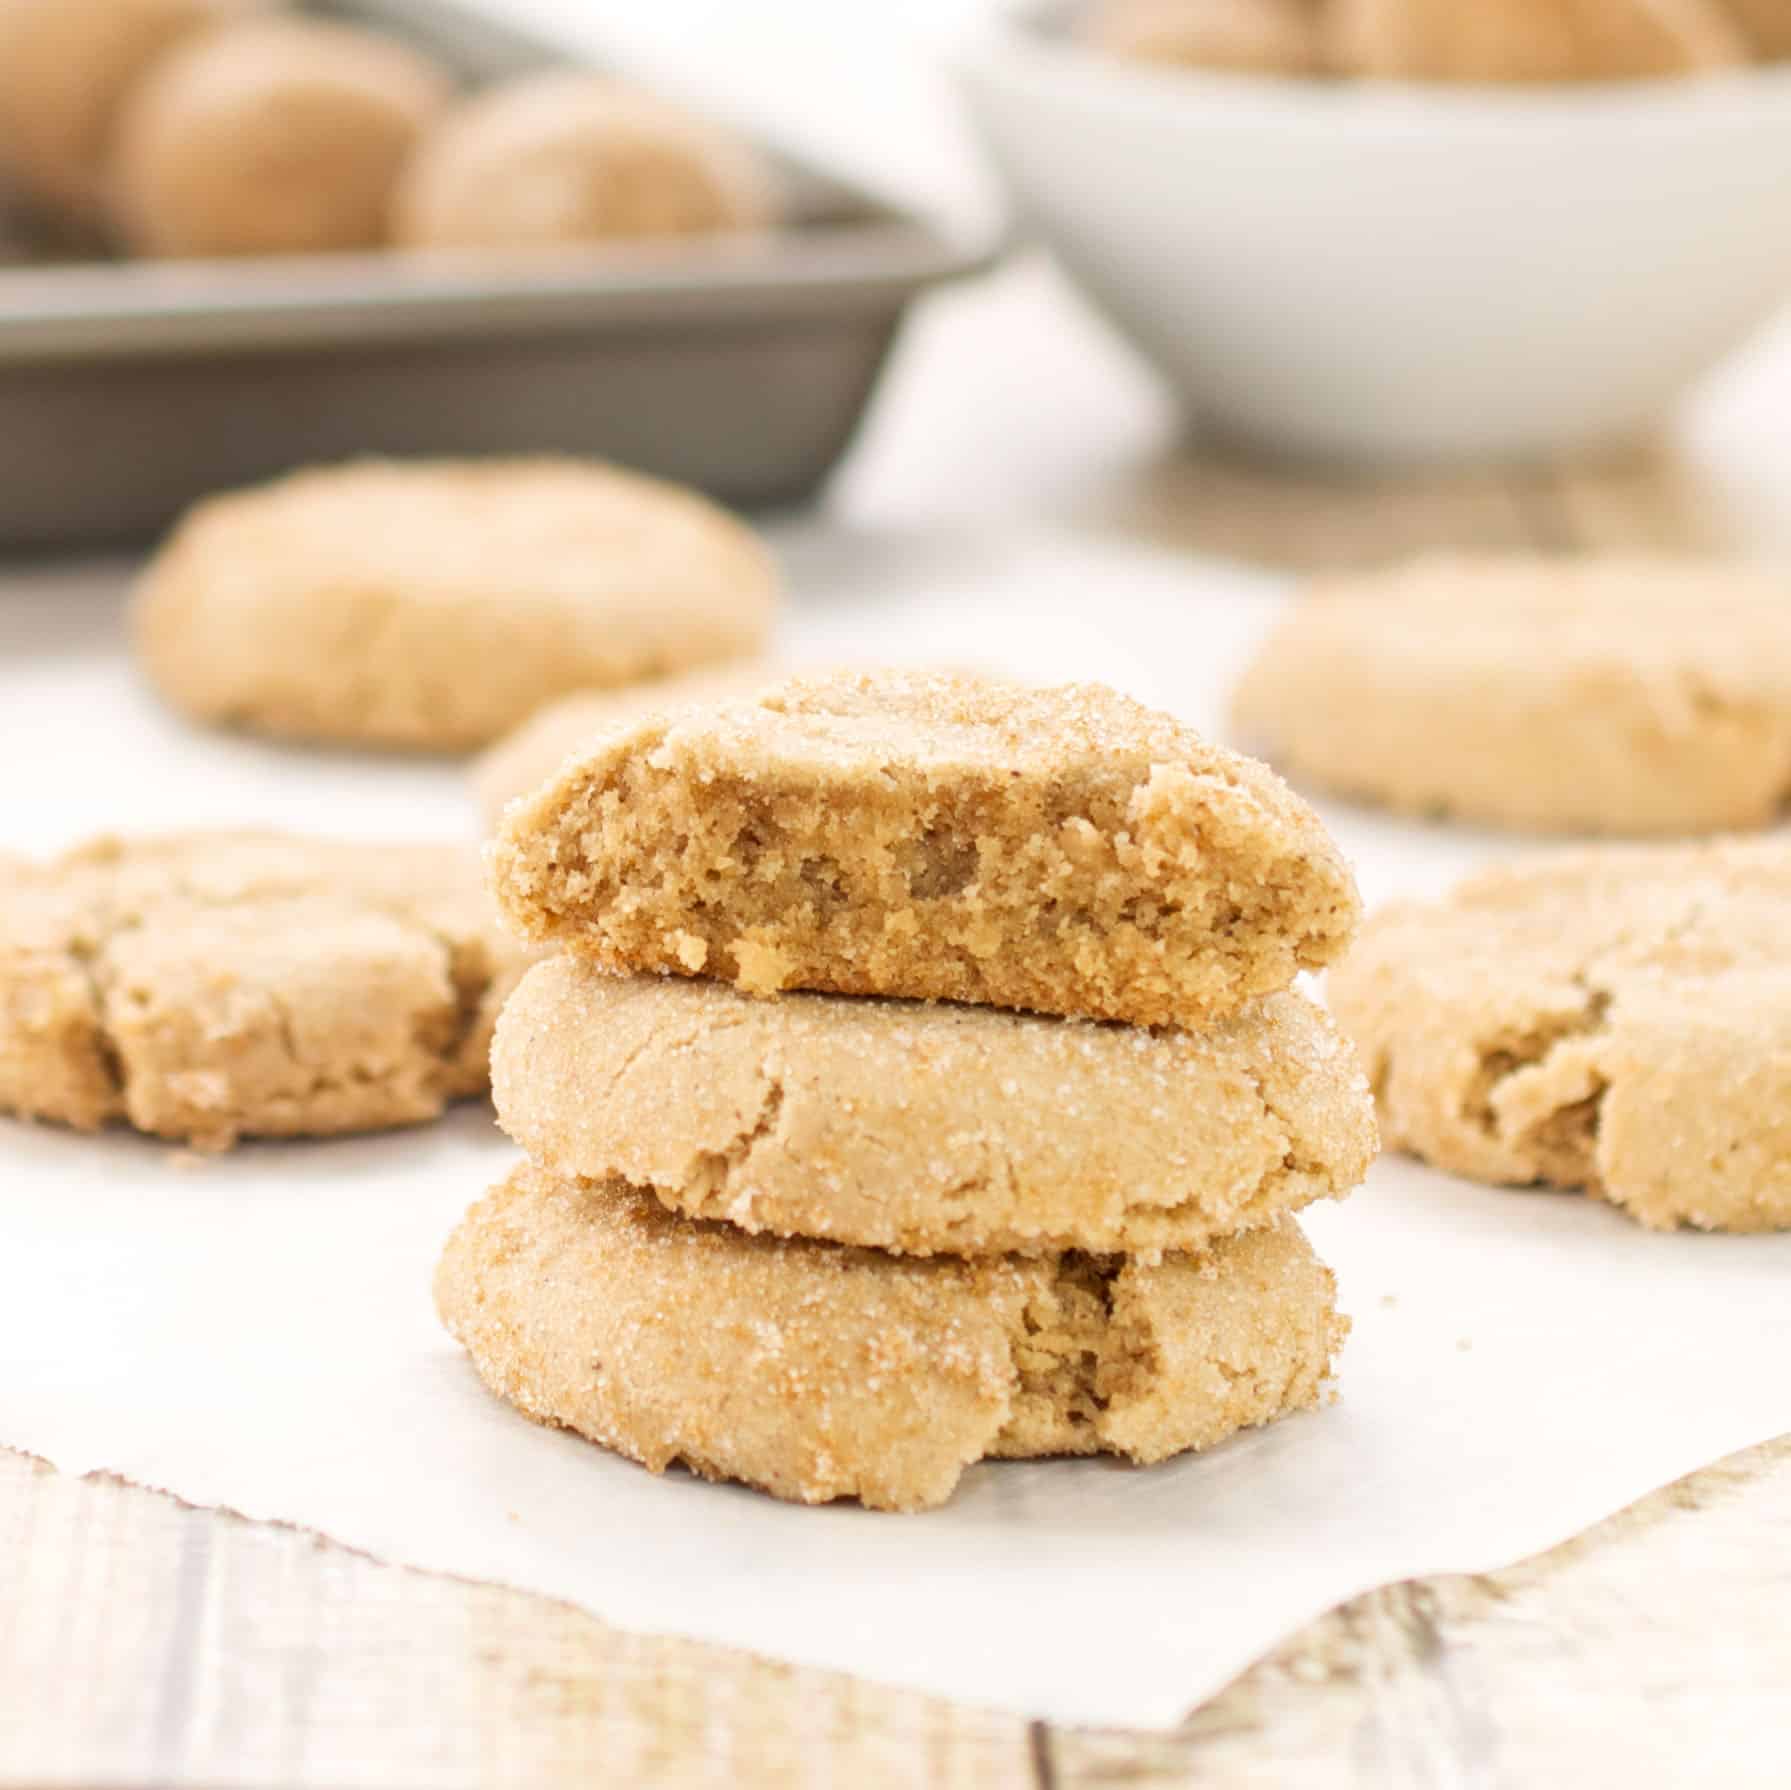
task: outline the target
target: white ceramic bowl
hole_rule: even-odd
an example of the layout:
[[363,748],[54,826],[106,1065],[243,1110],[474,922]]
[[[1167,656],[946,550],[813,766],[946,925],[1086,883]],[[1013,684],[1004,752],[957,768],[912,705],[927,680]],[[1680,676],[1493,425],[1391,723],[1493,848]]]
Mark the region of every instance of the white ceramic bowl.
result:
[[987,29],[959,58],[960,86],[1017,206],[1093,298],[1176,385],[1203,426],[1281,453],[1359,462],[1464,461],[1524,456],[1609,443],[1646,425],[1791,294],[1791,65],[1696,80],[1517,90],[1284,80],[1131,65],[1079,48],[1025,14]]

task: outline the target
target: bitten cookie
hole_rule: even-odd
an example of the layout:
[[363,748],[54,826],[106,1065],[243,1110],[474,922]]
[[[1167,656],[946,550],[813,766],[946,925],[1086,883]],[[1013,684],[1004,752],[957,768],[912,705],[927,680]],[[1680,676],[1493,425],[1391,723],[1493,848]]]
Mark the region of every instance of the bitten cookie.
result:
[[1332,1007],[1370,1066],[1386,1140],[1456,1173],[1492,1182],[1586,1188],[1651,1226],[1760,1231],[1791,1226],[1791,841],[1776,839],[1681,847],[1609,847],[1551,855],[1479,876],[1439,903],[1400,903],[1374,916],[1328,985]]
[[1376,1149],[1371,1099],[1353,1053],[1323,1012],[1294,992],[1269,996],[1208,1033],[1154,1032],[986,1009],[800,994],[767,1003],[715,982],[611,975],[568,955],[539,964],[508,1002],[493,1050],[493,1078],[501,1125],[541,1167],[565,1178],[620,1179],[652,1191],[669,1209],[742,1227],[920,1254],[1083,1249],[1143,1255],[1191,1248],[1357,1186]]
[[1346,1326],[1335,1312],[1333,1281],[1292,1221],[1219,1243],[1210,1254],[1143,1266],[1114,1257],[908,1259],[821,1243],[780,1240],[670,1216],[649,1197],[617,1185],[573,1186],[523,1165],[468,1215],[449,1242],[434,1283],[438,1312],[488,1385],[533,1419],[567,1427],[657,1471],[679,1461],[708,1478],[742,1480],[787,1499],[813,1503],[854,1496],[879,1509],[914,1510],[945,1502],[967,1466],[981,1458],[1110,1453],[1149,1463],[1317,1403]]
[[0,164],[9,180],[37,201],[93,222],[104,205],[108,162],[116,123],[130,91],[152,64],[185,37],[259,9],[265,0],[0,0]]
[[127,245],[141,255],[171,257],[231,256],[371,249],[385,242],[387,210],[400,170],[429,119],[448,101],[451,82],[432,61],[394,39],[340,24],[287,16],[250,20],[185,43],[161,60],[132,93],[117,122],[110,171],[113,218]]
[[1408,810],[1539,830],[1644,835],[1756,827],[1769,823],[1791,799],[1791,576],[1737,565],[1646,559],[1550,560],[1513,558],[1423,560],[1400,570],[1323,581],[1287,614],[1239,685],[1232,715],[1238,736],[1298,780]]
[[135,598],[136,650],[151,681],[172,705],[197,720],[299,738],[412,749],[467,750],[491,741],[549,701],[574,690],[666,676],[688,666],[753,654],[763,645],[779,600],[778,572],[747,527],[692,492],[606,466],[569,460],[368,462],[312,471],[202,503],[186,517],[146,570]]
[[579,750],[609,728],[626,725],[655,712],[739,696],[789,675],[765,661],[750,661],[614,689],[583,691],[549,703],[481,754],[470,770],[474,797],[488,826],[495,828],[508,804],[545,783]]
[[558,69],[498,85],[464,102],[430,133],[405,172],[394,201],[393,234],[398,243],[414,247],[517,248],[617,239],[678,236],[764,227],[779,210],[773,171],[747,142],[682,108],[592,74]]
[[1318,72],[1323,63],[1320,17],[1315,0],[1102,0],[1083,21],[1081,35],[1091,46],[1111,54],[1141,61],[1271,75],[1306,75]]
[[0,1111],[91,1129],[120,1119],[145,1132],[221,1149],[240,1136],[318,1135],[383,1128],[435,1118],[447,1102],[487,1087],[489,1042],[497,1010],[528,958],[496,929],[473,854],[452,847],[388,846],[228,832],[96,842],[48,863],[0,860]]
[[1477,83],[1549,83],[1664,77],[1731,67],[1750,61],[1750,45],[1719,0],[1331,0],[1328,18],[1329,62],[1341,72],[1380,78]]
[[681,716],[656,716],[617,734],[510,811],[491,853],[499,901],[524,936],[560,941],[613,967],[711,975],[762,993],[791,988],[961,1001],[1146,1024],[1207,1025],[1342,952],[1358,915],[1351,872],[1311,811],[1261,766],[1215,747],[1172,719],[1092,684],[1039,689],[971,677],[891,673],[797,681]]

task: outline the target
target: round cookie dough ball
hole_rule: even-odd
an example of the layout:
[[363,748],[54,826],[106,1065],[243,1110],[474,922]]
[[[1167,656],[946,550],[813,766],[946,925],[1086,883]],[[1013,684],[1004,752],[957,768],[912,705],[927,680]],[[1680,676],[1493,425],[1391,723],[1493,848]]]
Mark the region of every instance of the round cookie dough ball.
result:
[[136,648],[149,679],[174,707],[201,721],[289,737],[437,751],[469,750],[495,739],[545,702],[578,689],[621,685],[759,651],[780,600],[777,569],[753,533],[726,512],[685,489],[594,463],[569,460],[368,462],[300,473],[268,486],[208,500],[188,515],[146,570],[135,599]]
[[102,207],[107,157],[117,117],[132,87],[154,61],[185,36],[256,8],[265,0],[0,0],[0,168],[22,191],[41,202],[90,216]]
[[1083,36],[1094,48],[1135,60],[1270,75],[1309,75],[1322,67],[1320,22],[1313,0],[1103,0],[1084,21]]
[[1319,581],[1285,617],[1249,668],[1233,699],[1233,724],[1239,734],[1297,780],[1406,811],[1551,832],[1665,835],[1768,825],[1791,800],[1791,574],[1741,565],[1645,558],[1559,559],[1496,557],[1423,559],[1404,568]]
[[394,41],[354,28],[307,19],[253,20],[175,50],[137,88],[120,119],[113,149],[112,194],[116,225],[130,248],[151,256],[225,256],[367,249],[384,241],[390,195],[406,157],[427,122],[449,97],[449,79],[429,59]]
[[778,207],[771,170],[747,143],[676,106],[584,72],[552,71],[499,86],[462,104],[432,131],[410,163],[394,203],[394,236],[399,243],[419,247],[534,247],[617,238],[661,237],[757,228],[771,223]]
[[1473,83],[1541,83],[1640,79],[1696,73],[1749,61],[1749,45],[1717,0],[1387,0],[1333,0],[1328,14],[1329,60],[1341,72],[1380,78]]

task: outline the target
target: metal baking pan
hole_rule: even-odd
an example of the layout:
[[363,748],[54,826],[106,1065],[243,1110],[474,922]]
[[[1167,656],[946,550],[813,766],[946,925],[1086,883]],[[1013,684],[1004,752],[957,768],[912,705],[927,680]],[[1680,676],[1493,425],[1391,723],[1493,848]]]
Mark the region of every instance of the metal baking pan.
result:
[[[699,487],[746,508],[784,504],[810,493],[840,456],[867,402],[905,305],[930,286],[986,266],[994,251],[772,151],[791,191],[792,224],[762,239],[631,246],[521,265],[500,255],[440,262],[389,253],[256,261],[0,265],[0,547],[44,547],[139,539],[158,531],[199,496],[307,463],[358,454],[595,453]],[[375,22],[431,49],[472,82],[567,59],[567,52],[457,0],[336,0],[312,10]]]

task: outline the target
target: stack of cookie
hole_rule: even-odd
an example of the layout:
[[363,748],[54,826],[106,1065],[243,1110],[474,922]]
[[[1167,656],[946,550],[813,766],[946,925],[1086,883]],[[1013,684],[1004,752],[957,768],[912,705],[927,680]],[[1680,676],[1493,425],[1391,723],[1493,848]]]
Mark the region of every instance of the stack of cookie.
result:
[[957,676],[838,676],[620,724],[510,814],[492,855],[500,904],[524,934],[569,948],[530,972],[502,1015],[492,1064],[500,1118],[530,1159],[467,1216],[437,1272],[437,1306],[487,1382],[533,1417],[572,1428],[658,1470],[673,1461],[811,1503],[844,1496],[899,1510],[941,1503],[977,1458],[1108,1452],[1150,1462],[1317,1402],[1342,1332],[1331,1285],[1290,1214],[1359,1182],[1375,1146],[1369,1093],[1347,1044],[1290,982],[1343,950],[1358,915],[1350,874],[1311,813],[1266,771],[1097,686],[1041,691]]

